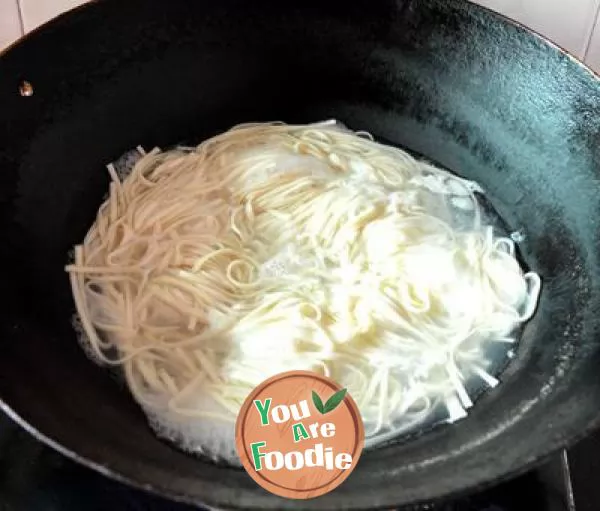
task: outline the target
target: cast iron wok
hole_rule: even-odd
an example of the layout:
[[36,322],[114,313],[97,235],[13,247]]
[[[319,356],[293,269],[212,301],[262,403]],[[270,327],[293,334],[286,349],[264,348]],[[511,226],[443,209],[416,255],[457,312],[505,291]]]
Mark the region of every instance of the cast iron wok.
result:
[[[3,409],[33,433],[66,454],[110,476],[175,499],[223,508],[272,509],[354,509],[383,508],[433,500],[474,489],[517,473],[589,431],[600,418],[600,346],[599,342],[600,244],[600,86],[596,77],[578,62],[540,38],[472,4],[457,0],[316,2],[145,0],[104,0],[62,16],[20,42],[0,57],[0,244],[3,306],[0,310],[0,396]],[[544,287],[537,314],[524,331],[516,360],[503,374],[503,384],[483,397],[466,420],[449,427],[441,427],[413,440],[366,453],[348,481],[329,495],[307,502],[279,499],[260,489],[245,472],[195,459],[156,439],[129,395],[109,376],[86,359],[71,328],[73,304],[64,268],[70,248],[83,238],[109,185],[104,165],[135,145],[168,147],[179,142],[201,140],[242,121],[308,122],[337,118],[353,128],[367,130],[383,140],[409,149],[482,184],[496,208],[512,228],[523,232],[522,256],[527,265],[542,275]],[[33,86],[33,96],[18,93],[23,79]]]

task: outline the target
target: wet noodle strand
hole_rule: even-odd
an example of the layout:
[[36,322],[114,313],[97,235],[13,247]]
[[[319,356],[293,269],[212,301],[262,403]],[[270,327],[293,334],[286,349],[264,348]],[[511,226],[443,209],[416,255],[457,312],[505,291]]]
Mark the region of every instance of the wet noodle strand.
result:
[[376,143],[368,134],[351,132],[331,122],[312,125],[256,124],[238,126],[193,148],[143,152],[129,175],[121,180],[115,166],[108,165],[111,182],[108,195],[83,243],[74,249],[74,262],[67,266],[88,354],[98,363],[122,368],[128,386],[157,430],[166,432],[187,448],[236,462],[232,425],[243,400],[253,388],[269,376],[288,370],[308,369],[331,377],[347,388],[361,408],[369,446],[420,426],[440,404],[450,422],[464,416],[473,402],[465,386],[470,377],[494,387],[499,381],[488,371],[487,345],[497,342],[513,342],[516,328],[533,315],[541,286],[539,275],[521,271],[512,239],[499,235],[483,214],[475,195],[481,188],[394,148]]

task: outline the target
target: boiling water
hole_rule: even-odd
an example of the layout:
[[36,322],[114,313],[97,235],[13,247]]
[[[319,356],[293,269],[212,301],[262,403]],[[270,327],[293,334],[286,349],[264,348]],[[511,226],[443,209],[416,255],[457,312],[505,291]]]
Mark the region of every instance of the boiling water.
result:
[[[164,403],[157,403],[151,408],[144,406],[151,427],[159,437],[169,440],[187,452],[208,456],[216,461],[221,460],[238,465],[239,461],[235,451],[234,422],[228,424],[203,418],[182,417],[169,411],[166,397]],[[464,417],[466,413],[458,397],[453,397],[435,402],[422,413],[417,411],[407,416],[404,422],[394,424],[394,431],[383,430],[367,441],[367,447],[378,445],[393,439],[419,434],[439,424],[453,422]],[[479,371],[469,373],[466,367],[459,367],[465,376],[464,386],[469,397],[474,401],[487,389],[496,385],[499,374],[514,355],[515,345],[509,342],[487,342]],[[447,193],[440,190],[440,183],[433,178],[426,183],[430,193],[429,209],[455,226],[467,228],[472,220],[472,206],[462,190],[456,190],[456,195],[448,197]],[[495,236],[509,236],[517,243],[522,242],[524,237],[521,231],[512,232],[505,224],[489,202],[480,187],[475,183],[467,183],[483,210],[482,223],[493,226]],[[120,179],[125,179],[144,152],[139,148],[125,154],[113,164]],[[222,407],[209,396],[201,393],[188,397],[182,407],[222,412]],[[263,268],[264,273],[288,272],[289,261],[284,257],[267,262]],[[97,362],[97,358],[86,339],[84,332],[76,317],[74,324],[82,346],[90,358]],[[519,333],[514,332],[513,341]]]

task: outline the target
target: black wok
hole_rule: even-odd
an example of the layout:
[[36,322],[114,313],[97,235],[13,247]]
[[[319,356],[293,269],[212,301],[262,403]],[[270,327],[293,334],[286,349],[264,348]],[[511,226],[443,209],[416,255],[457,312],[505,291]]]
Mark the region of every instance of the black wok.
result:
[[[75,10],[31,34],[0,57],[0,245],[3,303],[0,313],[0,398],[3,409],[33,433],[66,454],[107,475],[172,498],[224,508],[279,509],[353,509],[384,508],[437,499],[492,483],[517,473],[588,432],[600,419],[600,225],[600,87],[597,77],[571,57],[531,33],[475,5],[458,0],[283,2],[268,1],[106,0]],[[64,266],[70,248],[84,236],[109,185],[104,165],[136,145],[163,147],[203,139],[242,121],[308,122],[338,118],[352,128],[368,130],[382,140],[405,147],[482,184],[497,210],[512,228],[523,230],[522,258],[542,276],[544,285],[538,312],[525,329],[517,357],[502,376],[503,384],[483,397],[466,420],[437,429],[411,441],[367,452],[347,482],[330,494],[307,503],[281,499],[264,492],[244,472],[195,459],[156,439],[129,395],[102,370],[90,363],[78,346],[70,322],[74,307]],[[19,94],[24,79],[34,88],[31,96]]]

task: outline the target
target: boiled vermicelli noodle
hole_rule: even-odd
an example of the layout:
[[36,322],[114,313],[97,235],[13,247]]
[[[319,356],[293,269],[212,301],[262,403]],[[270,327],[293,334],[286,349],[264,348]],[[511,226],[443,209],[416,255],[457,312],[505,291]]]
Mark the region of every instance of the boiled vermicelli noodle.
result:
[[514,343],[517,327],[533,315],[541,288],[537,273],[524,273],[516,259],[514,240],[498,229],[478,204],[479,186],[417,159],[400,150],[376,143],[367,133],[353,133],[333,122],[294,127],[280,123],[241,125],[194,148],[141,152],[130,174],[124,177],[110,164],[110,191],[83,243],[75,248],[73,262],[68,267],[86,352],[98,363],[121,368],[129,389],[147,413],[154,428],[187,449],[235,462],[234,420],[248,392],[268,377],[287,370],[312,370],[331,377],[348,390],[359,405],[365,424],[368,446],[419,428],[435,417],[451,422],[464,416],[473,403],[469,381],[492,387],[499,383],[491,369],[490,346]]

